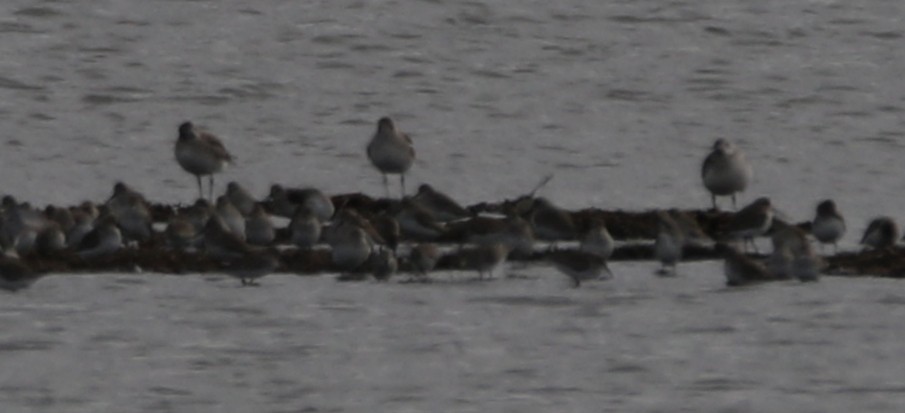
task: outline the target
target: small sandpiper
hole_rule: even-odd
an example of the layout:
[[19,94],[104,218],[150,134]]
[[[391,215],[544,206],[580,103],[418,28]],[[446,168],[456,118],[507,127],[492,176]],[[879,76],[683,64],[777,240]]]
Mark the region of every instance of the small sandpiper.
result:
[[377,129],[367,147],[367,155],[371,162],[383,174],[383,181],[387,197],[390,195],[387,174],[399,174],[400,178],[402,196],[405,196],[405,174],[413,165],[415,158],[415,152],[411,138],[406,134],[398,131],[393,121],[388,117],[384,117],[378,120]]
[[434,269],[440,257],[440,250],[436,244],[428,243],[423,243],[415,246],[410,250],[409,261],[411,269],[415,276],[423,280],[427,278],[427,274]]
[[288,189],[278,184],[271,185],[269,196],[266,201],[270,204],[271,212],[275,215],[287,218],[291,218],[295,212],[298,206],[303,205],[316,215],[321,222],[327,222],[334,216],[335,208],[331,199],[321,191],[315,188],[292,188]]
[[771,239],[773,247],[771,254],[768,258],[767,263],[769,271],[777,278],[789,278],[794,276],[792,267],[795,260],[799,257],[811,254],[811,248],[804,231],[796,226],[790,225],[779,218],[774,218],[770,232]]
[[280,265],[279,254],[276,249],[266,249],[249,251],[237,258],[228,262],[223,268],[224,273],[239,279],[242,286],[258,286],[257,280],[273,272],[278,269]]
[[684,243],[684,233],[667,211],[657,211],[658,225],[658,234],[655,243],[655,255],[661,263],[661,269],[656,273],[665,276],[676,276],[677,264],[682,258]]
[[307,207],[303,205],[298,207],[289,224],[290,236],[292,243],[302,250],[310,250],[318,243],[321,237],[322,229],[322,223],[312,211]]
[[43,275],[35,272],[29,266],[22,262],[17,258],[4,255],[0,257],[0,289],[14,292],[29,287]]
[[530,213],[529,220],[533,228],[535,235],[538,239],[551,242],[551,249],[557,240],[575,240],[577,231],[574,222],[570,214],[566,211],[557,207],[544,197],[535,198],[535,200]]
[[900,237],[900,231],[899,227],[893,218],[889,217],[879,217],[872,220],[865,231],[860,244],[875,249],[881,249],[893,247]]
[[469,220],[453,223],[448,234],[454,239],[460,242],[464,241],[475,244],[483,244],[502,243],[512,247],[511,257],[528,258],[533,254],[535,241],[534,232],[529,223],[521,217],[515,216],[509,216],[503,219],[479,216]]
[[607,265],[607,260],[603,257],[597,254],[576,250],[557,250],[552,252],[547,256],[547,260],[555,266],[562,273],[569,276],[576,288],[580,286],[582,281],[607,279],[612,278],[612,274]]
[[77,253],[82,259],[88,259],[112,253],[122,248],[122,235],[120,230],[117,226],[114,218],[109,215],[104,215],[98,219],[93,229],[83,237],[79,245]]
[[177,213],[171,216],[168,222],[164,233],[166,238],[167,244],[170,248],[183,251],[195,248],[201,239],[198,235],[197,228],[184,216]]
[[215,208],[216,214],[229,231],[230,231],[243,240],[246,240],[246,223],[245,219],[239,211],[225,195],[222,195],[217,198]]
[[257,204],[257,200],[242,186],[236,182],[233,181],[228,183],[225,196],[226,195],[232,203],[240,212],[244,216],[249,216]]
[[252,245],[261,246],[268,246],[275,240],[275,230],[270,216],[261,205],[255,204],[251,212],[245,219],[245,237],[247,242]]
[[711,193],[713,208],[717,210],[716,196],[731,196],[733,207],[736,207],[736,193],[745,191],[752,174],[751,168],[742,152],[729,142],[721,138],[714,143],[712,152],[703,161],[701,172],[705,187]]
[[762,197],[756,200],[733,215],[726,228],[728,236],[733,239],[742,239],[744,248],[750,243],[757,253],[757,247],[754,239],[767,233],[772,224],[774,214],[770,198]]
[[203,193],[201,177],[205,175],[209,177],[209,199],[213,199],[214,174],[221,172],[226,165],[231,162],[233,158],[218,137],[206,132],[197,130],[191,122],[184,122],[179,127],[179,135],[175,145],[175,156],[177,161],[182,168],[196,177],[199,191],[199,198],[203,198]]
[[675,208],[672,208],[667,211],[674,222],[678,225],[682,232],[684,237],[684,241],[686,245],[694,245],[699,246],[712,245],[713,241],[703,230],[700,226],[697,220],[688,213]]
[[822,248],[824,244],[832,244],[834,248],[834,252],[838,250],[838,242],[846,231],[846,225],[843,216],[838,212],[835,202],[831,200],[825,200],[818,204],[816,211],[816,215],[811,226],[811,231],[814,236],[820,243]]
[[66,240],[66,236],[60,225],[55,221],[50,221],[45,227],[38,231],[35,241],[35,249],[38,254],[44,256],[52,255],[67,248]]
[[480,245],[462,250],[460,254],[465,267],[476,270],[481,280],[485,279],[485,272],[489,278],[493,278],[493,271],[499,266],[505,262],[511,250],[511,246],[501,243],[490,244]]
[[399,224],[402,235],[407,238],[422,241],[432,241],[443,235],[447,230],[446,226],[435,218],[432,212],[413,200],[406,198],[401,203],[396,213],[395,218]]
[[229,262],[240,258],[250,253],[253,249],[241,238],[235,233],[229,230],[219,217],[215,216],[208,220],[203,233],[203,240],[205,252],[215,260]]
[[378,247],[372,254],[369,260],[371,265],[373,277],[379,281],[387,281],[398,269],[398,261],[393,251],[387,248]]
[[334,266],[341,271],[350,272],[355,270],[362,266],[368,259],[372,252],[373,247],[368,237],[362,229],[356,226],[346,225],[338,229],[331,238],[330,242],[331,248],[331,256]]
[[607,229],[605,222],[601,217],[593,217],[587,230],[581,240],[579,249],[585,252],[597,254],[605,259],[609,259],[614,249],[615,243],[611,235]]
[[94,226],[94,217],[78,208],[73,214],[74,224],[72,228],[66,233],[67,243],[67,247],[72,250],[76,250],[85,236],[90,232],[91,232]]
[[143,243],[149,241],[153,235],[150,204],[142,194],[121,182],[114,184],[113,194],[105,204],[110,214],[115,220],[125,240]]
[[431,186],[427,184],[420,185],[417,194],[412,199],[417,202],[432,213],[439,221],[445,222],[458,220],[472,217],[473,214],[447,195],[435,189]]
[[734,247],[721,243],[717,243],[716,250],[722,254],[724,258],[724,271],[727,286],[741,286],[756,283],[770,281],[776,279],[761,263],[737,251]]

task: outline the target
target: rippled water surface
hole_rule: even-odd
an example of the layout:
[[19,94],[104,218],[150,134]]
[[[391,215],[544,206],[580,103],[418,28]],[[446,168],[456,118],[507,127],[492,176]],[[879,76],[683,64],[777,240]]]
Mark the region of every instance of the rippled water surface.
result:
[[898,411],[905,402],[905,381],[901,374],[901,344],[905,336],[905,295],[894,280],[827,279],[818,284],[778,283],[747,289],[725,290],[716,263],[685,263],[681,278],[661,279],[653,276],[650,263],[613,264],[618,279],[571,289],[563,277],[544,267],[510,268],[505,279],[470,281],[471,274],[438,273],[434,284],[339,284],[331,277],[271,276],[257,288],[242,288],[236,280],[213,275],[160,276],[111,274],[49,277],[23,293],[4,296],[0,304],[0,363],[3,367],[0,401],[5,411],[50,410],[75,412],[136,411],[598,411],[604,407],[637,411],[792,411],[815,412]]
[[[0,146],[0,190],[39,205],[105,198],[116,180],[125,181],[159,202],[190,202],[196,194],[194,180],[176,165],[172,151],[177,125],[188,118],[220,135],[238,161],[217,182],[237,180],[263,196],[271,182],[317,186],[331,193],[359,191],[381,195],[380,178],[365,158],[363,149],[379,116],[390,115],[414,137],[418,158],[408,183],[428,182],[467,203],[519,196],[549,172],[556,176],[543,193],[566,207],[641,208],[707,206],[710,198],[700,184],[700,162],[715,138],[728,137],[745,150],[756,175],[742,203],[764,194],[794,219],[808,219],[819,199],[833,197],[850,224],[843,248],[853,248],[868,219],[881,214],[900,218],[905,97],[902,2],[781,1],[315,1],[11,0],[0,3]],[[900,411],[905,387],[901,372],[903,298],[899,282],[867,279],[830,279],[817,285],[781,284],[724,292],[718,264],[689,264],[682,279],[652,278],[649,262],[623,265],[615,282],[573,291],[543,267],[523,270],[529,277],[482,283],[440,283],[426,286],[337,283],[331,278],[272,277],[259,289],[234,288],[236,283],[200,276],[53,276],[21,294],[1,296],[0,397],[5,411],[122,411],[123,405],[146,411],[222,410],[227,411],[597,411],[603,406],[632,411]]]

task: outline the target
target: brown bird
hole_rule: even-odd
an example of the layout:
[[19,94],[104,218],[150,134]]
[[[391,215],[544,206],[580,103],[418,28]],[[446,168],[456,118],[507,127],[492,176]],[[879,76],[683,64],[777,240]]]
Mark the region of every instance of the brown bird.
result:
[[179,135],[175,145],[175,156],[177,161],[182,168],[196,177],[199,191],[199,198],[203,198],[201,176],[209,176],[209,199],[213,199],[214,174],[221,172],[225,166],[233,160],[232,156],[227,150],[219,138],[207,132],[197,130],[191,122],[184,122],[179,127]]

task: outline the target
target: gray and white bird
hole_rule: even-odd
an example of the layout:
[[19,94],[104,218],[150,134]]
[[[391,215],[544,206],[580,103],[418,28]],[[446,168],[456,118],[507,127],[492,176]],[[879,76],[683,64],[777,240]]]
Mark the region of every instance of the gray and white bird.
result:
[[874,249],[880,249],[889,248],[895,245],[901,235],[899,227],[893,218],[889,217],[879,217],[872,220],[865,231],[860,243],[866,247]]
[[566,275],[572,280],[574,287],[579,287],[583,281],[608,279],[613,276],[607,265],[607,260],[603,256],[578,250],[556,250],[547,255],[547,260],[562,273]]
[[321,237],[322,229],[322,223],[314,213],[307,207],[302,205],[298,207],[291,220],[289,226],[291,242],[300,249],[305,250],[310,250],[318,243]]
[[192,123],[187,121],[179,126],[177,139],[174,150],[176,160],[183,169],[196,177],[199,191],[199,198],[203,198],[201,176],[209,176],[209,199],[213,199],[214,175],[222,171],[233,159],[219,138],[207,132],[196,129]]
[[371,162],[380,172],[383,176],[383,181],[387,197],[390,193],[387,174],[399,174],[400,180],[402,197],[405,195],[405,174],[411,167],[415,160],[415,152],[412,140],[408,135],[399,131],[393,120],[388,117],[378,119],[377,129],[366,148],[367,155]]
[[661,263],[661,268],[658,272],[659,275],[670,276],[675,276],[678,262],[682,259],[684,243],[684,234],[682,230],[669,213],[665,211],[657,211],[658,228],[658,232],[655,244],[655,255]]
[[245,219],[245,237],[247,242],[252,245],[259,246],[268,246],[275,240],[275,231],[273,223],[270,216],[261,205],[255,204],[251,212]]
[[774,280],[777,278],[770,273],[764,265],[739,252],[732,246],[722,243],[718,243],[716,249],[724,256],[724,272],[727,286],[741,286]]
[[4,255],[0,256],[0,289],[14,292],[28,287],[35,283],[43,274],[36,272],[17,258]]
[[228,183],[225,195],[239,211],[243,216],[247,216],[251,214],[256,204],[258,204],[256,199],[242,186],[234,181]]
[[473,214],[447,195],[435,189],[426,183],[419,186],[417,194],[411,198],[426,209],[431,212],[436,219],[442,222],[453,221],[468,218],[473,216]]
[[409,257],[409,262],[412,271],[415,276],[421,279],[426,279],[428,273],[434,269],[440,257],[440,250],[435,243],[422,243],[416,245],[411,249]]
[[93,229],[83,237],[78,247],[77,254],[84,259],[90,259],[112,253],[120,250],[123,246],[123,238],[120,230],[116,224],[116,220],[110,215],[105,215],[98,218]]
[[757,247],[754,238],[765,235],[770,228],[772,224],[774,213],[770,198],[762,197],[735,213],[727,225],[726,231],[729,238],[743,241],[743,246],[747,248],[747,244],[751,244],[757,253]]
[[832,244],[834,248],[834,252],[838,250],[838,242],[846,232],[846,226],[844,218],[838,211],[834,200],[825,200],[818,204],[816,211],[816,215],[811,225],[811,231],[814,236],[820,243],[821,247],[825,244]]
[[721,138],[716,140],[710,153],[704,160],[702,164],[701,173],[705,188],[711,193],[713,208],[717,209],[716,196],[730,196],[734,207],[736,206],[736,194],[745,190],[752,176],[752,170],[743,153],[727,140]]

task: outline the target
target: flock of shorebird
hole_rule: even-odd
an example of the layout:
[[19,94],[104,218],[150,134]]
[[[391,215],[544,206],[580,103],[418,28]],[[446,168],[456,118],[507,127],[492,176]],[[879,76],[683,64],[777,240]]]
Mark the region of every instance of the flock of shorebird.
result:
[[[174,152],[178,164],[197,179],[199,199],[191,206],[175,213],[161,231],[154,228],[150,205],[142,194],[122,183],[115,184],[112,196],[100,206],[87,201],[77,207],[36,209],[7,195],[1,202],[0,241],[4,253],[0,261],[0,288],[15,290],[29,286],[40,276],[18,258],[25,255],[69,251],[87,260],[113,253],[123,248],[163,238],[169,248],[204,254],[222,263],[223,271],[241,280],[242,285],[255,284],[257,279],[280,268],[280,248],[314,249],[328,246],[333,265],[341,272],[370,273],[377,279],[387,279],[399,269],[400,241],[408,241],[403,248],[412,280],[426,280],[446,249],[435,241],[457,223],[471,221],[468,246],[459,245],[456,254],[462,258],[462,267],[477,271],[482,279],[513,254],[531,255],[538,240],[548,244],[546,259],[575,283],[612,277],[607,262],[615,247],[604,221],[596,219],[580,232],[570,213],[542,197],[534,197],[517,212],[497,220],[484,220],[428,184],[421,185],[414,196],[405,196],[405,175],[416,159],[412,140],[387,117],[381,118],[365,152],[380,173],[389,199],[388,175],[399,175],[402,197],[379,215],[334,203],[326,194],[315,188],[295,189],[273,185],[267,198],[261,202],[236,182],[228,183],[225,193],[214,200],[214,176],[234,159],[219,138],[187,122],[180,124]],[[806,230],[777,218],[769,198],[761,197],[736,212],[716,241],[704,233],[692,217],[678,210],[657,211],[658,230],[653,251],[661,264],[658,275],[673,276],[687,244],[712,245],[724,255],[726,283],[732,286],[785,278],[813,281],[819,277],[823,262],[812,246]],[[712,198],[712,208],[717,209],[717,197],[730,197],[735,208],[737,194],[745,190],[753,174],[744,154],[726,139],[718,139],[702,164],[701,177]],[[821,244],[836,244],[846,231],[845,222],[830,199],[819,204],[809,232]],[[874,219],[860,241],[871,249],[892,246],[899,237],[899,228],[891,218]],[[750,245],[757,252],[756,237],[770,236],[773,248],[765,263],[745,253]],[[287,218],[290,246],[277,244],[274,216]],[[563,247],[556,243],[578,241],[578,247]],[[209,184],[205,199],[202,178],[207,175]]]

